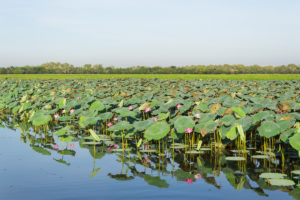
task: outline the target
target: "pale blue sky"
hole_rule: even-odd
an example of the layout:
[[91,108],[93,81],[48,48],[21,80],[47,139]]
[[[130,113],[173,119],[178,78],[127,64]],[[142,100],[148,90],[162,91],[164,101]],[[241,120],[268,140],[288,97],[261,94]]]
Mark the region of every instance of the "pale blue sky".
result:
[[159,0],[0,0],[0,66],[21,65],[35,65],[51,61],[67,62],[76,65],[81,65],[86,63],[122,66],[145,65],[150,66],[159,65],[164,66],[175,65],[179,66],[194,64],[245,64],[276,65],[293,63],[300,64],[300,0]]

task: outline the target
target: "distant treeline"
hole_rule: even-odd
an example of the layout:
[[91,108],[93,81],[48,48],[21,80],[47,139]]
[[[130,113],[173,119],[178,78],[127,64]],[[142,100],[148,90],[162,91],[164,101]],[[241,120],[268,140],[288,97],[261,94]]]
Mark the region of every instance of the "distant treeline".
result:
[[76,66],[66,63],[53,62],[49,62],[41,65],[35,66],[28,66],[18,67],[14,66],[8,67],[4,67],[0,68],[0,74],[300,74],[300,65],[290,64],[286,65],[274,66],[267,66],[251,65],[247,66],[239,64],[235,65],[223,64],[225,65],[192,65],[179,67],[175,66],[164,67],[158,66],[153,67],[139,66],[129,67],[125,68],[113,67],[115,66],[104,67],[100,64],[95,65],[87,64],[80,66]]

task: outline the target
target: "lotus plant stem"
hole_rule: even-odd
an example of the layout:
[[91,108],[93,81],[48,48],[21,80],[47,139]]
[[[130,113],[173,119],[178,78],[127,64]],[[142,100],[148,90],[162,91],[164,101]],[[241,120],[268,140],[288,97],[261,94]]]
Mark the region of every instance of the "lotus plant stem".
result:
[[122,149],[124,153],[124,143],[123,130],[122,132]]
[[285,160],[283,149],[281,152],[282,162],[282,174],[284,172],[284,168]]
[[159,154],[160,157],[160,140],[158,140],[159,151],[158,155]]
[[135,134],[135,139],[136,147],[138,150],[137,143],[138,145],[136,136]]

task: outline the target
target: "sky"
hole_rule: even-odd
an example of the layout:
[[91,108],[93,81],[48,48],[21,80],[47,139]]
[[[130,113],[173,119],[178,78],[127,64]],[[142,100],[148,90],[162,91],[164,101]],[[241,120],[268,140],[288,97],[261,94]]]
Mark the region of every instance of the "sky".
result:
[[300,0],[295,0],[0,0],[0,66],[4,67],[11,66],[37,65],[47,62],[67,62],[76,66],[87,64],[101,64],[108,66],[126,67],[139,65],[150,66],[180,66],[198,64],[242,64],[249,65],[256,64],[263,65],[300,64]]

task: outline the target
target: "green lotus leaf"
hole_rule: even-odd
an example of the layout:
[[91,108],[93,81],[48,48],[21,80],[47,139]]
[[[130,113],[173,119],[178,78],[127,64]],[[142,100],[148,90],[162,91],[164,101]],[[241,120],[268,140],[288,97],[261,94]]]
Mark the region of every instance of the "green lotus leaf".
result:
[[289,138],[289,142],[292,147],[298,151],[300,151],[300,132],[295,133],[292,137]]
[[269,183],[274,186],[291,186],[295,185],[295,182],[291,180],[283,179],[269,179]]
[[99,119],[103,121],[107,121],[107,120],[112,118],[113,117],[113,113],[111,112],[105,112],[107,113],[102,113],[99,115]]
[[66,103],[66,98],[61,98],[63,99],[58,99],[57,102],[59,106],[59,109],[63,109],[65,107]]
[[270,157],[267,155],[255,155],[251,156],[253,159],[267,159]]
[[290,172],[293,174],[300,175],[300,170],[294,170]]
[[243,157],[226,157],[225,160],[230,161],[244,161],[247,160]]
[[141,131],[145,130],[153,124],[155,123],[154,119],[151,118],[143,121],[138,121],[134,122],[134,123],[133,125],[136,131]]
[[175,122],[174,121],[174,126],[177,132],[180,133],[185,133],[185,129],[191,128],[192,129],[194,128],[195,124],[195,123],[191,117],[184,116],[180,116],[180,118],[179,116]]
[[253,123],[256,124],[256,123],[265,119],[269,119],[273,118],[273,112],[269,111],[263,111],[258,113],[254,115],[253,116]]
[[202,102],[200,102],[196,107],[196,109],[201,111],[202,112],[208,112],[209,110],[209,108],[207,104]]
[[227,133],[225,133],[226,137],[231,140],[233,140],[237,138],[238,134],[237,128],[239,124],[237,123],[231,127]]
[[94,101],[91,105],[89,109],[90,112],[97,112],[101,111],[105,109],[105,107],[103,103],[101,101],[97,100],[98,101]]
[[286,174],[278,173],[263,173],[259,175],[260,178],[271,179],[283,179],[288,176]]
[[263,137],[269,138],[277,135],[280,134],[280,126],[276,123],[273,121],[265,121],[265,123],[264,121],[258,129],[258,133],[259,131],[260,136],[265,136]]
[[185,101],[184,103],[179,109],[180,112],[183,113],[189,110],[193,105],[193,103],[191,102]]
[[69,121],[73,118],[73,114],[72,116],[62,116],[58,118],[58,121]]
[[240,107],[232,107],[231,109],[234,111],[235,115],[236,116],[238,117],[236,118],[242,118],[246,116],[246,114],[242,108]]
[[215,114],[207,113],[201,113],[201,116],[199,120],[198,121],[199,125],[201,123],[209,122],[207,121],[213,120],[217,117],[216,116]]
[[126,121],[121,121],[112,126],[107,129],[110,131],[120,131],[129,130],[133,128],[133,125]]
[[91,117],[82,115],[81,117],[80,115],[79,123],[80,127],[84,128],[88,126],[89,125],[94,125],[98,122],[99,118],[97,117]]
[[251,118],[253,117],[247,116],[245,117],[244,117],[236,121],[238,123],[242,125],[243,129],[245,132],[249,130],[252,124],[253,119]]
[[295,132],[296,134],[297,129],[296,128],[292,128],[292,129],[287,130],[280,134],[280,140],[284,142],[284,143],[288,143],[289,137],[293,135]]
[[22,106],[17,106],[12,109],[12,113],[15,114],[18,112],[21,107]]
[[170,115],[169,111],[168,113],[160,113],[157,117],[159,121],[166,120]]
[[221,120],[225,126],[231,126],[236,120],[233,115],[226,115],[222,118],[221,119]]
[[0,110],[4,109],[6,107],[4,103],[0,103]]
[[280,132],[284,131],[291,127],[295,124],[295,120],[293,119],[289,120],[280,120],[276,122],[279,126],[280,128]]
[[218,123],[212,120],[209,120],[209,121],[202,123],[198,123],[195,127],[195,132],[200,133],[213,133],[216,129],[218,125]]
[[146,130],[144,136],[147,140],[159,140],[165,137],[170,131],[170,126],[165,122],[158,122],[156,123],[155,123],[148,128]]
[[48,124],[51,119],[52,119],[50,115],[39,115],[39,116],[34,118],[32,122],[33,125],[35,126],[39,126]]

